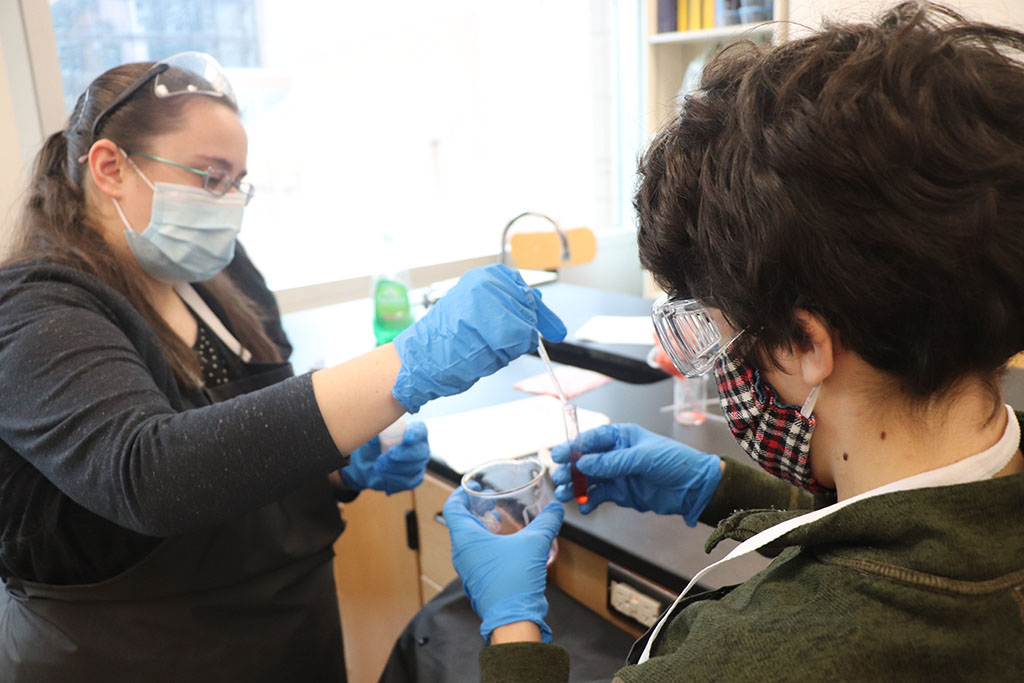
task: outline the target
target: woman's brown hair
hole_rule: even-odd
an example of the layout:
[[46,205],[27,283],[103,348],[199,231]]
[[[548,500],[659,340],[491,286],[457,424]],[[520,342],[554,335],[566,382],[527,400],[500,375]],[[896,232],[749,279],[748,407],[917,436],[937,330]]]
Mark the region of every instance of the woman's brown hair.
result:
[[[202,383],[197,356],[158,314],[146,297],[148,275],[135,263],[124,263],[87,216],[84,186],[88,165],[78,160],[88,153],[96,139],[108,138],[123,149],[142,150],[153,136],[181,127],[190,97],[156,98],[151,87],[143,87],[109,115],[93,136],[94,119],[153,64],[133,63],[116,67],[99,76],[78,99],[65,128],[48,137],[34,162],[26,202],[15,228],[11,256],[8,263],[40,258],[56,261],[97,277],[128,299],[152,328],[179,383],[194,388]],[[281,361],[281,353],[266,333],[260,310],[224,272],[201,284],[225,310],[228,325],[257,362]],[[227,99],[217,101],[237,112],[237,107]]]

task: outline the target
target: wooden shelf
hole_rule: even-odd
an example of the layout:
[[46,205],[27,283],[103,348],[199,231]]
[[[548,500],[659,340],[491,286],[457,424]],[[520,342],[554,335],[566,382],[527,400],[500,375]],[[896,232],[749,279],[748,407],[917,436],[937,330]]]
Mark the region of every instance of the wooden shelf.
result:
[[648,1],[647,32],[647,130],[652,133],[659,130],[678,113],[678,94],[687,69],[690,63],[707,51],[737,41],[747,39],[760,44],[785,42],[788,37],[790,0],[774,0],[772,20],[729,25],[696,30],[656,33],[657,21],[656,3]]
[[654,45],[662,45],[671,44],[675,45],[706,42],[733,38],[737,39],[748,35],[753,36],[758,35],[771,34],[775,27],[775,22],[768,21],[755,23],[732,25],[705,29],[660,33],[654,34],[649,37],[649,44]]

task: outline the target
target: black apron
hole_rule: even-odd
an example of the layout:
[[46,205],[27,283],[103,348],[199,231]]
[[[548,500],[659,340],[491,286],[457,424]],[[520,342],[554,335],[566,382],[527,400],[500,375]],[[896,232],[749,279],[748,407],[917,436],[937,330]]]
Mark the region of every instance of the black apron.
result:
[[[333,544],[343,526],[330,484],[324,476],[279,501],[217,526],[164,540],[140,562],[110,580],[84,585],[50,585],[9,578],[0,600],[0,683],[185,682],[205,681],[259,683],[346,681],[341,630],[333,572]],[[293,374],[289,363],[247,366],[253,373],[238,381],[204,390],[211,402],[221,401],[282,381]]]

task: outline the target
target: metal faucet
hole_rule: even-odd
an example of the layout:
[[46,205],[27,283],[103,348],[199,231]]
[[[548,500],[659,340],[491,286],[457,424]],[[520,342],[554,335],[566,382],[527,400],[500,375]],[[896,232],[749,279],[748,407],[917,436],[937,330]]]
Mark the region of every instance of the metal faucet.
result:
[[523,218],[529,216],[539,217],[550,222],[559,236],[562,245],[561,254],[561,262],[568,262],[570,259],[570,254],[569,243],[567,235],[555,220],[548,216],[540,213],[527,211],[518,215],[508,222],[504,228],[501,238],[501,248],[499,256],[499,263],[507,266],[507,237],[510,229],[514,223]]

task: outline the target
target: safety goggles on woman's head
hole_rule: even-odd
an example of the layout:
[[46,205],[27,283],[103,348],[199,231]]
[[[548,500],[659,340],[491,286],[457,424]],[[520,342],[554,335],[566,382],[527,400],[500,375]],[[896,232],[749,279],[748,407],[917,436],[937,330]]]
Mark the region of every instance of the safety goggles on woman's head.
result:
[[670,299],[663,295],[653,304],[652,317],[659,340],[666,353],[680,373],[687,377],[698,377],[713,369],[715,361],[742,333],[731,328],[720,314],[714,314],[696,299]]
[[153,94],[158,98],[196,94],[223,98],[237,106],[234,94],[223,68],[213,57],[206,53],[190,51],[179,53],[156,63],[130,85],[97,116],[92,127],[92,135],[95,140],[106,121],[137,92],[152,82]]

